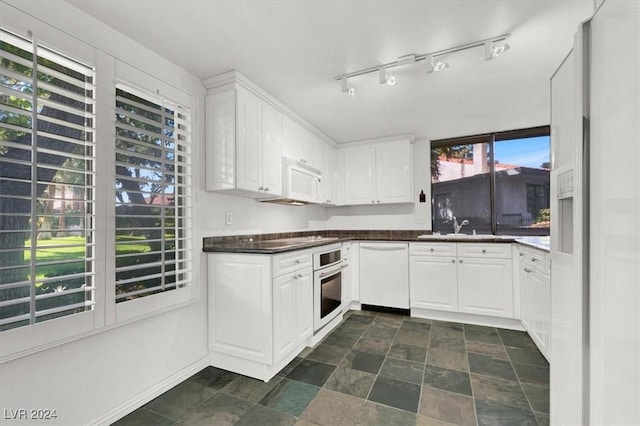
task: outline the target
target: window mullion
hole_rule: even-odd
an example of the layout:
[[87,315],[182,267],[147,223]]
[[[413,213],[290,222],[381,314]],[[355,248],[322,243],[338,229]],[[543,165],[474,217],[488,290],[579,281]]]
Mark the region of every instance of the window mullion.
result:
[[32,85],[33,89],[32,98],[32,109],[31,113],[32,117],[31,150],[31,203],[30,238],[30,308],[29,323],[34,324],[36,320],[36,274],[37,252],[37,222],[38,180],[37,176],[38,172],[37,156],[38,136],[38,111],[38,67],[37,56],[38,52],[37,41],[34,36],[32,43]]
[[495,163],[495,133],[489,136],[488,141],[490,149],[489,159],[490,163],[490,198],[491,232],[493,235],[497,235],[497,216],[496,193],[496,186]]
[[162,170],[161,197],[161,234],[162,243],[161,250],[161,271],[162,269],[161,287],[164,292],[166,284],[166,279],[165,268],[166,270],[165,255],[166,243],[165,238],[166,232],[165,228],[166,224],[165,210],[164,206],[165,200],[165,189],[166,179],[165,175],[166,171],[166,126],[166,102],[163,98],[162,107],[162,123],[161,130],[163,134],[162,137],[162,145],[161,149],[162,161],[161,163],[162,167],[161,172]]

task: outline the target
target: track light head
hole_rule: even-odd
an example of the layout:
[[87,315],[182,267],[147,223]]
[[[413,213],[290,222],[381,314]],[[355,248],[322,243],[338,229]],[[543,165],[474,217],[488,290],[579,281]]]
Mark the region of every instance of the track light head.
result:
[[349,95],[353,98],[355,98],[355,88],[353,87],[348,87],[347,84],[347,77],[345,76],[340,79],[341,83],[342,93],[345,93]]
[[388,77],[387,78],[386,67],[381,67],[379,70],[379,83],[382,84],[393,85],[397,84],[397,80],[396,79],[395,74],[392,74]]
[[395,85],[397,84],[397,80],[396,79],[395,74],[391,74],[391,76],[386,80],[387,85]]
[[484,43],[485,57],[486,61],[494,59],[503,54],[506,50],[510,49],[510,45],[505,42],[499,44],[497,40],[489,41]]
[[449,64],[433,56],[428,59],[428,64],[427,73],[432,73],[441,71],[447,68],[449,68]]

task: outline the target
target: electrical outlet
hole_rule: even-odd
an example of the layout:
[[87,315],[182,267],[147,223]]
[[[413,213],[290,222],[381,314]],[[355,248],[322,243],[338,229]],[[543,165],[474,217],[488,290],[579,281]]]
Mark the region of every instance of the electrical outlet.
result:
[[232,223],[232,213],[230,212],[226,212],[226,225],[231,225]]

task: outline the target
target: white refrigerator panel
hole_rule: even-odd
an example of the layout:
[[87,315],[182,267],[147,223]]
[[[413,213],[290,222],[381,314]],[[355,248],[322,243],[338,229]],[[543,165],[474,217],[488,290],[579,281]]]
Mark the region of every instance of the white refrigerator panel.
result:
[[590,284],[591,288],[590,307],[590,424],[640,425],[640,147],[640,1],[606,1],[592,21],[591,102],[591,123]]
[[581,194],[582,132],[582,67],[581,32],[578,32],[574,49],[553,76],[551,82],[551,136],[552,158],[551,187],[551,315],[550,368],[550,420],[553,425],[583,425],[582,414],[585,396],[583,385],[583,283],[581,269],[581,242],[578,238],[582,230],[582,198]]

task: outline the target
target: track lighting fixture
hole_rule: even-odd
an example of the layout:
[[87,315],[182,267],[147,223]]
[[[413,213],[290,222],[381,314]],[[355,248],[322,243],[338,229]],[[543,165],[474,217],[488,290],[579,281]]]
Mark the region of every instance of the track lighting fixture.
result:
[[431,56],[429,61],[428,59],[428,62],[427,73],[439,72],[447,68],[449,68],[449,64],[435,57]]
[[387,78],[386,67],[381,67],[379,70],[379,80],[380,84],[394,85],[398,83],[396,79],[395,74],[392,74],[388,77]]
[[427,61],[427,73],[432,73],[441,71],[449,67],[448,63],[440,58],[451,55],[456,52],[478,47],[484,47],[485,60],[490,60],[496,58],[501,55],[511,47],[505,41],[511,34],[504,34],[499,36],[468,43],[450,48],[426,54],[420,55],[411,54],[399,57],[396,61],[359,70],[336,77],[342,84],[342,92],[347,93],[355,98],[355,89],[347,87],[347,79],[375,72],[379,72],[379,84],[395,85],[397,82],[395,74],[388,75],[387,71],[390,69],[414,64],[421,61]]
[[342,93],[346,93],[352,97],[353,98],[355,98],[355,88],[353,87],[348,87],[347,82],[347,77],[345,76],[341,79]]
[[484,44],[485,56],[485,60],[489,60],[494,59],[501,55],[510,48],[509,44],[504,42],[500,44],[495,40],[490,41],[486,41]]

